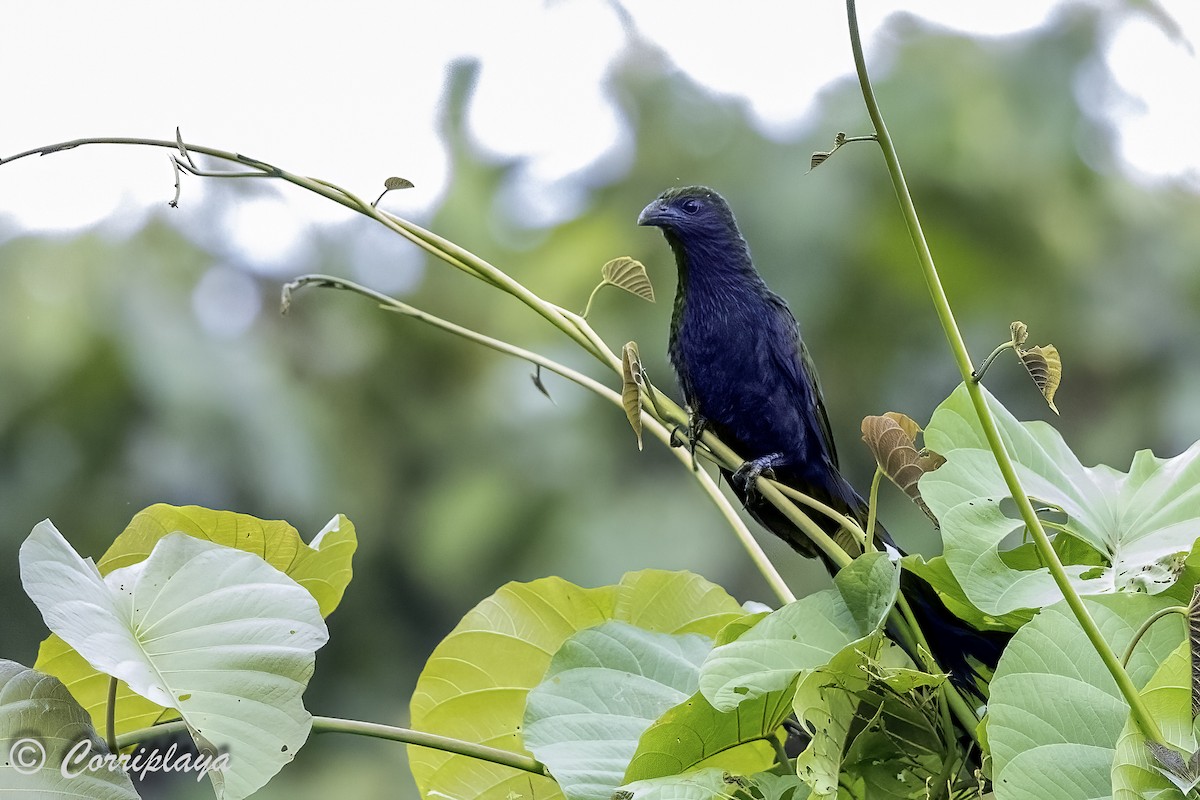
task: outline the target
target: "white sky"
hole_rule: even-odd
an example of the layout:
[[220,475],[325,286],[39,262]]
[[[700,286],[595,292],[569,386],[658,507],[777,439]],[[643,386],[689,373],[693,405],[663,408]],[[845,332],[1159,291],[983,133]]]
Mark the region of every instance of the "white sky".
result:
[[[540,190],[602,158],[625,160],[632,145],[605,93],[604,77],[626,41],[613,7],[600,0],[454,0],[330,3],[229,0],[177,2],[68,0],[6,3],[0,35],[0,75],[4,75],[0,122],[0,158],[34,146],[91,134],[170,138],[178,124],[188,140],[261,156],[294,171],[330,179],[372,198],[388,174],[407,176],[417,188],[391,195],[388,208],[413,215],[435,206],[450,179],[435,122],[446,65],[458,57],[478,56],[484,65],[470,119],[473,137],[487,152],[528,157],[525,203],[536,216]],[[842,3],[763,0],[738,4],[695,0],[630,0],[624,4],[641,33],[661,47],[678,66],[715,91],[744,97],[767,135],[802,125],[811,97],[851,69]],[[1105,109],[1120,125],[1121,151],[1132,174],[1147,180],[1181,179],[1200,189],[1200,66],[1190,44],[1200,41],[1200,4],[1193,0],[1161,0],[1157,5],[1177,21],[1184,42],[1173,42],[1157,27],[1134,13],[1105,33],[1110,43],[1105,63],[1128,98]],[[0,166],[0,229],[72,230],[106,219],[115,230],[131,230],[172,195],[172,179],[166,153],[129,148],[89,148]],[[254,259],[287,261],[314,222],[344,219],[344,210],[293,189],[284,203],[269,196],[240,203],[220,232]],[[859,11],[867,45],[877,40],[886,17],[901,6],[950,29],[990,35],[1015,34],[1043,22],[1059,3],[1042,0],[1009,3],[861,0]],[[203,182],[192,178],[186,184],[182,201],[199,203]]]

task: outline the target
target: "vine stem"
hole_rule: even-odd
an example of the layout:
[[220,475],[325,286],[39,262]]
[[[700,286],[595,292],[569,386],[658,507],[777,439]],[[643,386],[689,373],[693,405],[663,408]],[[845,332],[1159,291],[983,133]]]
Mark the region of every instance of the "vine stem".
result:
[[[155,147],[175,150],[176,197],[172,204],[178,203],[179,171],[210,177],[276,178],[310,191],[373,219],[427,252],[459,270],[515,297],[547,320],[612,371],[620,375],[620,360],[582,316],[544,300],[498,268],[456,244],[406,220],[378,209],[342,187],[320,179],[305,177],[235,152],[194,144],[184,144],[178,131],[175,141],[135,137],[87,137],[42,146],[0,159],[0,165],[36,155],[44,156],[88,145],[104,144]],[[752,535],[711,478],[705,472],[692,470],[688,459],[689,469],[718,508],[770,586],[782,602],[793,602],[795,597]],[[253,168],[254,172],[211,172],[198,169],[190,156],[193,152]],[[653,416],[661,416],[660,423],[680,423],[687,417],[676,403],[663,397],[664,416],[656,409],[646,409]],[[710,450],[723,454],[727,462],[737,457],[710,432],[703,441]],[[430,322],[433,317],[408,306],[405,314]],[[356,289],[386,304],[391,298],[372,294],[362,286]],[[655,435],[669,445],[669,436],[651,426]],[[580,374],[567,375],[559,368],[542,365],[573,380]],[[529,351],[517,356],[539,364]],[[776,499],[798,511],[793,505],[777,494]],[[443,320],[447,331],[456,326]],[[349,282],[342,281],[340,288],[350,288]],[[735,469],[741,460],[732,462]]]
[[[409,221],[383,211],[336,184],[316,178],[305,177],[236,152],[195,144],[185,144],[177,129],[175,140],[128,137],[84,137],[29,149],[0,160],[0,165],[36,155],[43,156],[96,144],[154,147],[176,151],[172,161],[176,176],[176,202],[178,198],[179,171],[206,177],[277,178],[317,194],[370,218],[453,267],[511,295],[543,317],[610,370],[621,375],[621,361],[582,316],[543,299],[497,267],[460,246]],[[693,469],[689,460],[689,469],[715,503],[780,599],[794,598],[746,527],[705,472]],[[801,509],[777,490],[767,487],[763,494],[803,529],[835,563],[847,564],[849,557],[810,520],[806,525],[796,520],[808,518]],[[686,425],[687,415],[670,399],[660,395],[661,409],[643,400],[643,410],[663,424]],[[701,440],[718,465],[732,471],[744,462],[711,432],[705,432]],[[250,172],[217,172],[198,169],[190,154],[201,154],[250,168]],[[409,316],[424,314],[413,309]],[[768,482],[760,478],[760,489]]]
[[856,0],[846,0],[848,25],[856,72],[866,108],[871,120],[937,314],[981,426],[1005,483],[1055,582],[1090,642],[1099,655],[1130,707],[1131,715],[1145,736],[1152,741],[1163,742],[1162,733],[1116,654],[1105,639],[1070,580],[1041,523],[1021,483],[981,387],[972,377],[974,371],[968,351],[954,317],[926,240],[893,143],[876,99],[866,66],[856,12]]
[[[364,296],[377,302],[386,310],[415,319],[493,350],[521,359],[555,373],[596,394],[623,409],[623,403],[619,393],[588,376],[546,357],[441,318],[354,282],[328,275],[315,274],[302,276],[288,283],[284,289],[285,307],[292,293],[307,286],[345,290]],[[795,602],[796,597],[740,517],[708,473],[696,470],[695,478],[733,530],[739,541],[781,603]],[[642,418],[643,427],[666,445],[676,458],[691,466],[691,456],[682,449],[670,446],[671,433],[662,422],[643,409]]]
[[[532,756],[426,732],[375,723],[337,718],[314,716],[312,722],[312,733],[345,733],[400,742],[458,754],[539,775],[550,776],[548,769]],[[187,723],[181,719],[136,730],[117,736],[117,745],[122,748],[132,746],[145,740],[163,735],[188,732]]]
[[1189,606],[1172,606],[1157,611],[1142,623],[1131,639],[1121,659],[1122,666],[1126,667],[1137,645],[1154,624],[1161,619],[1172,614],[1181,614],[1186,620],[1190,612]]

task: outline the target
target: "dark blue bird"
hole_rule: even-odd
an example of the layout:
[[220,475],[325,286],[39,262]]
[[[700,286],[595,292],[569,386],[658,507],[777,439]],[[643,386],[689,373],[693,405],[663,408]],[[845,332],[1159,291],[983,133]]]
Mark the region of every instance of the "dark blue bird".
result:
[[[724,198],[704,186],[670,189],[643,210],[637,224],[660,227],[676,256],[678,284],[670,332],[670,357],[696,425],[714,432],[747,462],[727,479],[754,518],[809,558],[821,555],[808,537],[752,489],[754,479],[763,472],[865,523],[867,505],[841,474],[817,374],[786,301],[768,288],[753,264],[749,249]],[[837,522],[816,513],[811,516],[831,534],[838,534]],[[861,549],[843,537],[838,541],[855,556]]]
[[[667,190],[640,213],[638,224],[660,228],[675,254],[678,282],[669,339],[670,357],[692,419],[689,437],[693,443],[699,428],[711,430],[747,461],[734,472],[722,471],[751,516],[806,557],[821,556],[832,573],[836,568],[801,530],[752,488],[759,474],[772,476],[866,525],[867,504],[841,474],[816,370],[786,302],[768,288],[753,264],[748,246],[725,199],[709,188],[694,186]],[[974,672],[966,656],[993,668],[1008,636],[975,630],[951,614],[926,582],[905,571],[903,587],[941,663],[963,682]],[[862,548],[829,517],[814,512],[808,515],[854,557]],[[876,538],[895,547],[887,531],[877,525]]]

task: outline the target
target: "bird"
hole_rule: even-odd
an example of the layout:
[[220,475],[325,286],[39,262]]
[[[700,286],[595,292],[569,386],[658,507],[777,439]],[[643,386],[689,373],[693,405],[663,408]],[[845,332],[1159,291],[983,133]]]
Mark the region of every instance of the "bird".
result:
[[[842,474],[817,370],[786,300],[770,290],[756,266],[728,202],[714,190],[700,185],[669,188],[642,210],[636,224],[659,228],[674,254],[678,278],[667,349],[689,416],[687,443],[694,449],[703,430],[711,431],[745,460],[737,469],[720,471],[751,517],[806,558],[820,557],[832,575],[839,568],[802,530],[755,489],[760,474],[792,487],[855,520],[865,531],[869,505]],[[996,664],[1009,635],[976,629],[952,614],[927,582],[905,569],[901,584],[938,660],[956,682],[979,694],[978,686]],[[809,517],[853,557],[862,552],[862,545],[831,516],[810,512]],[[875,526],[876,548],[903,553],[883,526]]]

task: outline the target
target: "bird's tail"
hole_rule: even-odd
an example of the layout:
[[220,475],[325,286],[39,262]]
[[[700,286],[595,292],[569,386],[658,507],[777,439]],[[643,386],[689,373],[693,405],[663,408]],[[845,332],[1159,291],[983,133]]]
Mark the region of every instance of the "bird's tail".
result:
[[[955,685],[986,702],[986,686],[1011,635],[1003,632],[980,630],[953,614],[928,582],[908,570],[901,570],[901,591],[908,602],[938,664],[949,673]],[[832,576],[838,571],[837,565],[809,539],[806,534],[773,505],[757,495],[749,496],[731,479],[730,485],[752,517],[762,526],[784,540],[803,556],[820,558]],[[843,478],[833,492],[817,487],[797,485],[796,481],[785,479],[787,483],[845,513],[865,525],[867,504]],[[821,514],[811,513],[810,517],[852,556],[861,551],[861,545],[833,520]],[[881,524],[875,525],[875,545],[878,550],[890,548],[902,555],[906,555]],[[917,653],[909,653],[912,658],[917,661]]]

